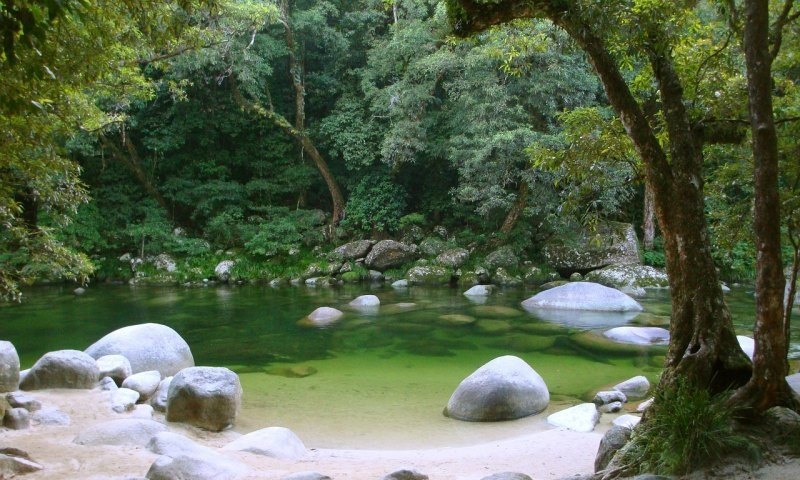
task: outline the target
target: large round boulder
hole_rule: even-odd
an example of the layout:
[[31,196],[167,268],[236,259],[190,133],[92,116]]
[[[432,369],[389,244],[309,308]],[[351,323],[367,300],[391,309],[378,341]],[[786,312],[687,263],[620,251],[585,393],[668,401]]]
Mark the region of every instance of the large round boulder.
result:
[[14,391],[18,389],[20,377],[20,361],[16,350],[13,344],[7,341],[0,341],[0,393]]
[[636,301],[618,290],[594,283],[588,282],[573,282],[544,291],[522,302],[523,307],[529,310],[544,309],[575,310],[610,311],[620,312],[631,311],[642,311],[643,307]]
[[125,356],[129,360],[133,373],[154,370],[158,370],[163,377],[170,376],[185,368],[194,366],[194,360],[190,349],[188,345],[175,330],[167,326],[153,323],[147,323],[120,328],[108,334],[87,348],[85,352],[96,359],[106,355],[116,354]]
[[445,410],[445,415],[456,419],[468,421],[495,421],[516,419],[538,413],[545,409],[549,402],[549,392],[543,379],[531,366],[517,356],[502,356],[487,363],[463,380],[452,395]]
[[95,359],[83,352],[75,350],[62,350],[47,353],[36,362],[19,385],[21,390],[33,390],[53,388],[86,389],[94,388],[98,381],[99,370]]
[[470,257],[469,251],[463,248],[451,248],[443,252],[436,257],[436,262],[441,265],[451,268],[457,268],[464,264]]
[[180,371],[174,377],[169,386],[168,395],[166,420],[172,422],[182,422],[213,431],[221,431],[233,425],[240,409],[242,398],[242,389],[238,376],[229,369],[221,367],[191,367]]
[[381,272],[393,267],[399,266],[413,260],[417,257],[417,252],[418,248],[414,245],[409,245],[392,240],[382,240],[375,245],[365,259],[365,263],[367,267]]

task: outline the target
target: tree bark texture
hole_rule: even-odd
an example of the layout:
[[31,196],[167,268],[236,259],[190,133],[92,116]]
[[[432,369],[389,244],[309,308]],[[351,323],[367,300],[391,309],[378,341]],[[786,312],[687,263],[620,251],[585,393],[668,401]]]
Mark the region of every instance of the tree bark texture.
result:
[[730,402],[749,406],[760,412],[776,405],[790,405],[792,400],[789,388],[785,380],[786,370],[787,343],[784,329],[783,302],[785,280],[783,274],[780,243],[780,202],[778,190],[778,159],[777,136],[773,115],[772,100],[771,56],[769,41],[769,3],[765,0],[746,0],[744,8],[744,46],[746,67],[754,165],[756,264],[756,319],[754,332],[755,346],[753,365],[753,374],[746,386],[735,393]]
[[667,271],[670,280],[672,308],[670,344],[660,387],[669,387],[681,376],[694,387],[717,392],[744,385],[750,377],[751,365],[738,344],[712,259],[705,218],[702,177],[702,153],[691,129],[687,113],[683,107],[682,88],[668,54],[655,50],[648,53],[662,91],[662,109],[669,127],[670,161],[660,144],[601,35],[566,2],[548,1],[520,1],[480,4],[472,0],[457,0],[462,11],[457,12],[456,30],[462,33],[475,32],[515,18],[546,17],[565,30],[587,54],[591,63],[600,79],[610,103],[620,118],[644,164],[647,183],[652,190],[656,215],[665,243]]
[[522,178],[516,200],[509,211],[499,231],[504,235],[508,235],[517,223],[523,212],[527,203],[528,188],[528,183]]
[[643,245],[646,250],[652,250],[654,246],[655,232],[655,209],[652,189],[646,181],[645,183],[643,218]]

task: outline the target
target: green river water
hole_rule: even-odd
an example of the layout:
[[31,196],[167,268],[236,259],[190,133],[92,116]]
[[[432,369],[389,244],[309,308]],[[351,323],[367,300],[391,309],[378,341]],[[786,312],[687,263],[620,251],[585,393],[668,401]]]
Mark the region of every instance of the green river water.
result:
[[[269,426],[285,426],[294,430],[311,448],[410,448],[468,444],[522,434],[546,427],[544,414],[510,422],[483,424],[461,422],[444,417],[441,412],[458,383],[482,364],[500,355],[513,354],[522,357],[543,377],[551,393],[550,412],[590,398],[596,390],[639,374],[656,381],[663,358],[663,348],[620,345],[603,340],[598,331],[623,324],[668,326],[669,306],[668,291],[652,291],[640,300],[646,311],[636,316],[600,316],[575,312],[542,318],[521,308],[520,302],[537,292],[523,289],[499,290],[483,306],[472,302],[458,289],[442,288],[395,290],[388,286],[327,288],[247,286],[234,287],[168,288],[99,285],[90,287],[85,295],[76,298],[67,287],[41,287],[25,291],[25,303],[0,306],[0,338],[14,342],[24,368],[30,367],[44,352],[61,349],[83,349],[112,330],[132,324],[154,322],[171,326],[189,343],[197,365],[227,366],[239,374],[244,390],[243,409],[235,429],[245,432]],[[726,295],[739,334],[751,335],[754,305],[751,289],[741,287]],[[324,330],[298,326],[297,321],[321,305],[346,311],[342,320]],[[374,293],[382,300],[378,311],[359,312],[346,306],[357,295]],[[800,329],[793,330],[793,356],[800,354]]]

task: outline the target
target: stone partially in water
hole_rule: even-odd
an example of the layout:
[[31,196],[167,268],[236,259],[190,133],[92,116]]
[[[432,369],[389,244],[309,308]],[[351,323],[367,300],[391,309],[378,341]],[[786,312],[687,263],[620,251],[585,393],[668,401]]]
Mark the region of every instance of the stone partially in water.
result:
[[603,335],[608,338],[615,341],[620,342],[641,345],[666,345],[669,341],[670,336],[668,330],[657,327],[617,327],[604,332]]
[[573,310],[539,309],[538,308],[529,310],[530,314],[541,320],[556,324],[560,324],[568,327],[583,328],[589,328],[612,327],[625,325],[635,319],[640,312],[593,311],[591,310]]
[[508,321],[491,319],[482,319],[475,323],[475,328],[481,333],[488,335],[502,335],[512,330],[512,325]]
[[96,359],[106,355],[118,354],[128,358],[132,368],[132,373],[154,370],[158,370],[164,377],[173,375],[181,369],[194,366],[194,359],[188,345],[175,330],[167,326],[153,323],[148,323],[120,328],[106,335],[86,349],[86,353]]
[[476,322],[476,318],[471,316],[460,314],[446,314],[438,317],[439,321],[442,323],[450,325],[467,325],[472,324]]
[[475,285],[463,293],[463,295],[470,297],[488,296],[491,295],[493,287],[490,285]]
[[549,402],[549,392],[545,383],[541,376],[523,360],[514,356],[503,356],[488,362],[462,381],[449,400],[445,413],[448,417],[469,421],[494,421],[515,419],[539,413],[546,408]]
[[641,344],[617,342],[595,332],[588,331],[576,334],[569,337],[569,341],[580,349],[605,356],[637,356],[646,353],[652,354],[664,352],[667,346],[662,346],[650,344]]
[[332,324],[339,320],[344,314],[342,311],[331,307],[320,307],[316,309],[305,318],[300,320],[297,324],[304,326],[324,327]]
[[472,311],[476,316],[481,317],[510,318],[522,316],[524,312],[510,307],[490,305],[488,306],[481,306],[473,307]]
[[350,306],[358,309],[361,308],[371,308],[380,306],[380,301],[378,297],[374,295],[362,295],[357,297],[349,303]]
[[577,310],[612,311],[618,312],[635,311],[643,311],[642,305],[620,291],[599,284],[588,282],[573,282],[540,293],[522,302],[523,307],[527,310],[538,309]]

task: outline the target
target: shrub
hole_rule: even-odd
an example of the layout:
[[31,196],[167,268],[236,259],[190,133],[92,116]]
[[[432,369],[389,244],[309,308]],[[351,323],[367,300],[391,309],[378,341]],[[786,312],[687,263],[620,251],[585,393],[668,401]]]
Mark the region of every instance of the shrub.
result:
[[760,451],[753,440],[734,431],[734,413],[725,403],[727,395],[712,396],[706,389],[691,389],[686,381],[679,381],[675,387],[658,392],[648,420],[635,429],[631,441],[622,453],[621,464],[632,469],[634,473],[646,473],[668,475],[683,475],[698,467],[705,466],[733,452],[748,452],[756,460]]

